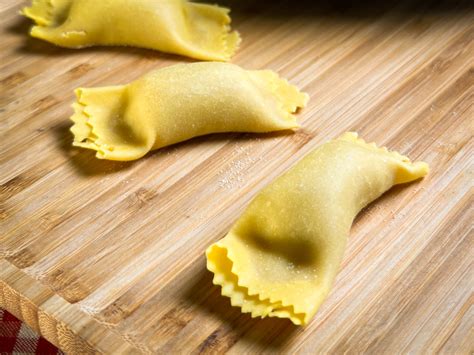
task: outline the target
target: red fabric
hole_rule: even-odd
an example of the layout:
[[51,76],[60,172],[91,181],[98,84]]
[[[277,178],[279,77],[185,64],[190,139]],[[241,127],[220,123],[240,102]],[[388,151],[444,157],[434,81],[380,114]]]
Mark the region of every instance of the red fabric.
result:
[[63,353],[45,339],[41,337],[25,324],[6,311],[0,308],[0,354],[23,354],[21,355],[31,354],[54,355]]

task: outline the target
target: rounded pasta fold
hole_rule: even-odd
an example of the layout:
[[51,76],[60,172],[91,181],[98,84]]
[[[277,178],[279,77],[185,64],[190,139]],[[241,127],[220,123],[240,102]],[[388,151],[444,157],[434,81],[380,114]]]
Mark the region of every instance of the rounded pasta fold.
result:
[[415,180],[428,174],[428,165],[423,162],[412,163],[407,157],[367,143],[358,137],[356,133],[349,132],[311,152],[292,168],[260,192],[225,237],[207,249],[207,268],[214,273],[213,283],[221,286],[223,295],[231,298],[231,303],[254,316],[287,318],[297,325],[306,325],[315,314],[329,292],[339,269],[352,222],[359,211],[394,185]]
[[180,64],[153,71],[127,85],[87,89],[81,88],[76,90],[77,101],[73,104],[74,114],[71,118],[74,123],[71,129],[74,135],[74,146],[96,150],[98,158],[114,160],[131,160],[140,158],[149,151],[187,140],[194,137],[212,133],[227,132],[265,132],[294,129],[299,126],[293,113],[307,104],[308,96],[271,71],[249,71],[232,64],[216,62],[204,62],[189,64]]
[[118,0],[108,1],[86,0],[33,0],[32,5],[23,9],[22,14],[35,21],[36,25],[31,29],[31,35],[63,47],[78,48],[96,45],[122,45],[146,48],[182,55],[202,60],[209,60],[228,61],[237,49],[241,39],[238,33],[230,30],[229,10],[215,5],[198,4],[185,0],[152,1],[148,0]]

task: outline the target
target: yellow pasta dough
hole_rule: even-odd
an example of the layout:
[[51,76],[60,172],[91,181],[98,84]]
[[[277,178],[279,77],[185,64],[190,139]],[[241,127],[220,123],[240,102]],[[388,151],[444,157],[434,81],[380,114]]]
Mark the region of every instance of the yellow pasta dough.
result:
[[31,35],[63,47],[78,48],[96,45],[124,45],[148,48],[170,53],[174,53],[198,59],[227,61],[234,53],[240,41],[239,33],[230,31],[230,23],[229,10],[215,5],[198,4],[182,0],[38,0],[33,0],[32,6],[23,9],[22,13],[35,21],[36,25],[31,29]]
[[226,132],[265,132],[298,128],[295,116],[291,114],[307,103],[308,96],[270,70],[248,71],[232,64],[216,62],[202,62],[190,64],[180,64],[153,71],[128,85],[76,90],[77,102],[73,105],[75,112],[71,118],[74,124],[71,130],[75,136],[73,145],[96,150],[98,158],[114,160],[133,160],[141,157],[150,151],[195,137],[211,133]]
[[361,209],[396,184],[408,182],[424,176],[428,173],[428,165],[423,162],[412,163],[407,157],[366,143],[354,133],[348,133],[321,146],[302,159],[299,163],[260,192],[225,237],[207,249],[207,268],[214,273],[214,284],[222,286],[222,294],[231,298],[232,305],[241,307],[242,312],[250,312],[252,316],[289,318],[294,323],[304,325],[312,318],[330,290],[340,266],[353,219]]

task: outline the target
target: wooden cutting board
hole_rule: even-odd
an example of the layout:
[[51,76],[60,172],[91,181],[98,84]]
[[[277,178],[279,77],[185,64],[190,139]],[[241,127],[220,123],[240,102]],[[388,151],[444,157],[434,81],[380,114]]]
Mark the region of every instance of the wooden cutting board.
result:
[[[400,1],[370,2],[350,8],[333,1],[290,2],[227,1],[233,9],[234,27],[242,33],[243,43],[233,62],[250,69],[272,68],[311,95],[309,106],[298,115],[303,128],[293,134],[225,134],[202,137],[155,152],[136,162],[122,163],[97,160],[91,151],[71,148],[70,117],[74,88],[128,83],[152,69],[190,60],[181,57],[133,48],[62,49],[26,36],[30,23],[18,15],[22,1],[1,0],[0,83],[0,185],[0,306],[15,314],[59,347],[68,352],[136,352],[171,353],[206,352],[388,353],[413,352],[471,353],[474,348],[472,293],[472,175],[474,13],[466,2]],[[253,319],[234,308],[211,282],[212,275],[205,270],[205,247],[224,236],[255,193],[314,148],[348,130],[357,130],[361,136],[431,165],[431,174],[424,180],[391,190],[361,213],[353,227],[340,274],[331,294],[309,326],[297,328],[285,319]]]

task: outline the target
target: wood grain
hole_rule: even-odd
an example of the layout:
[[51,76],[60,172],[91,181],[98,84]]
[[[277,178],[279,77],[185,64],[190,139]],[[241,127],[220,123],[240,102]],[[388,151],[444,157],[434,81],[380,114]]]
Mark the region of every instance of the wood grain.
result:
[[[351,6],[340,1],[286,2],[222,1],[233,8],[234,26],[242,33],[243,44],[233,62],[250,69],[272,68],[311,95],[311,102],[299,115],[303,128],[294,134],[227,134],[202,137],[155,152],[136,162],[122,163],[96,160],[91,152],[71,147],[72,137],[68,130],[74,88],[127,83],[152,69],[189,60],[140,49],[114,47],[79,50],[62,49],[26,36],[30,23],[17,14],[23,2],[0,0],[1,35],[0,52],[0,304],[67,352],[144,353],[255,353],[260,352],[323,353],[471,353],[474,349],[472,275],[472,198],[474,13],[468,2],[403,1],[365,2]],[[357,218],[335,287],[310,326],[299,329],[283,319],[256,320],[238,312],[211,282],[212,276],[205,269],[204,251],[208,245],[222,237],[257,192],[316,146],[348,130],[357,130],[364,138],[430,164],[432,172],[425,180],[393,189],[369,207]]]

